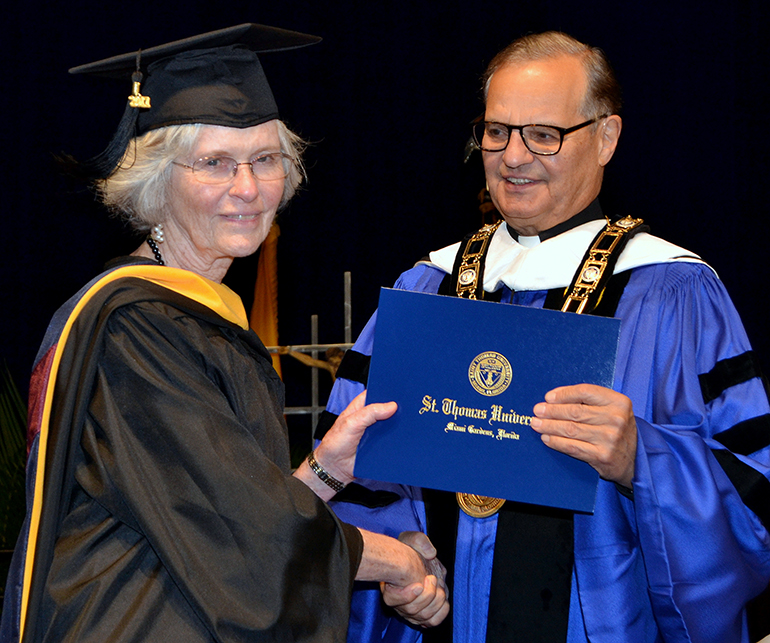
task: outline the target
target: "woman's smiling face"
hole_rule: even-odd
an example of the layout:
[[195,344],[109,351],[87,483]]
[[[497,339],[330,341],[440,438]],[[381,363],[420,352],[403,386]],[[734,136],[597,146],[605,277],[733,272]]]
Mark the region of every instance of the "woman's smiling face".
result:
[[[284,189],[284,179],[265,181],[255,179],[248,165],[240,165],[233,180],[220,184],[206,184],[200,182],[189,168],[175,165],[171,182],[168,213],[163,222],[166,240],[163,250],[164,257],[169,256],[172,264],[219,281],[235,257],[244,257],[254,253],[267,236],[281,201]],[[215,156],[228,156],[240,163],[249,161],[260,154],[282,151],[276,121],[268,122],[244,129],[215,126],[204,126],[189,158],[176,159],[180,163],[191,165],[199,158]]]

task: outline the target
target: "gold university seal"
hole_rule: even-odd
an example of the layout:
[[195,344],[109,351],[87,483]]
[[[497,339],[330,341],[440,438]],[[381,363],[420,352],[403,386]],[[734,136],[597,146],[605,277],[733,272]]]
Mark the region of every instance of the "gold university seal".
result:
[[495,396],[504,392],[512,382],[512,369],[508,360],[500,353],[493,351],[488,351],[478,355],[471,363],[468,372],[469,381],[475,390],[486,396]]

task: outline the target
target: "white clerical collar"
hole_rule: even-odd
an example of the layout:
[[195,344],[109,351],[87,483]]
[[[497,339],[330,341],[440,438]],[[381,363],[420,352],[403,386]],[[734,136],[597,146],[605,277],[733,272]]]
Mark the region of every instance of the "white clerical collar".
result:
[[[603,213],[601,206],[596,197],[588,206],[578,213],[548,229],[539,232],[535,238],[541,242],[557,236],[573,228],[593,220],[607,220]],[[537,243],[537,241],[527,242],[523,241],[516,230],[507,225],[507,229],[512,238],[527,247],[531,247]],[[530,237],[522,237],[526,240]]]
[[527,248],[531,248],[541,243],[539,235],[531,236],[524,236],[518,235],[518,243],[523,246]]

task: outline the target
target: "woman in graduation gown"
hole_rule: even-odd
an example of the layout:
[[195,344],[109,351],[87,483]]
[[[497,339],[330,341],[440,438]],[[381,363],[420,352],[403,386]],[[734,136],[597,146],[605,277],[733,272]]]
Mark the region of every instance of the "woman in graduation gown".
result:
[[439,565],[430,544],[421,540],[408,544],[341,523],[325,503],[351,479],[357,443],[365,427],[394,413],[395,404],[367,405],[357,398],[311,456],[292,475],[283,412],[283,386],[260,339],[250,330],[240,298],[221,283],[233,259],[254,253],[267,235],[277,211],[290,199],[301,179],[300,141],[281,121],[256,52],[305,46],[318,38],[250,23],[75,68],[72,72],[131,77],[134,90],[115,139],[102,155],[76,167],[95,178],[103,202],[149,236],[130,256],[114,261],[55,315],[37,358],[31,385],[28,514],[9,576],[0,637],[4,641],[185,641],[344,641],[353,579],[381,581],[385,600],[412,622],[433,626],[448,612]]

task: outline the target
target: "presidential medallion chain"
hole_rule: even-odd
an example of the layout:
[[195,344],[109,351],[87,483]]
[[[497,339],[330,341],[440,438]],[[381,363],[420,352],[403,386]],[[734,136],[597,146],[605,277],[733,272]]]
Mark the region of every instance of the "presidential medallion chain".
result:
[[[462,298],[475,299],[482,267],[491,238],[502,223],[502,220],[492,224],[485,225],[466,242],[458,271],[458,277],[456,285],[456,295]],[[468,515],[475,518],[484,518],[495,514],[504,503],[504,499],[489,497],[461,492],[457,492],[456,497],[459,507]]]
[[503,221],[499,221],[495,223],[486,225],[467,240],[460,263],[456,287],[456,295],[461,298],[475,299],[482,265],[490,240]]
[[588,256],[577,273],[572,290],[566,299],[561,309],[564,312],[582,313],[586,306],[592,293],[596,290],[606,270],[610,258],[623,238],[632,230],[643,224],[643,220],[627,216],[613,223],[609,222],[590,247]]

